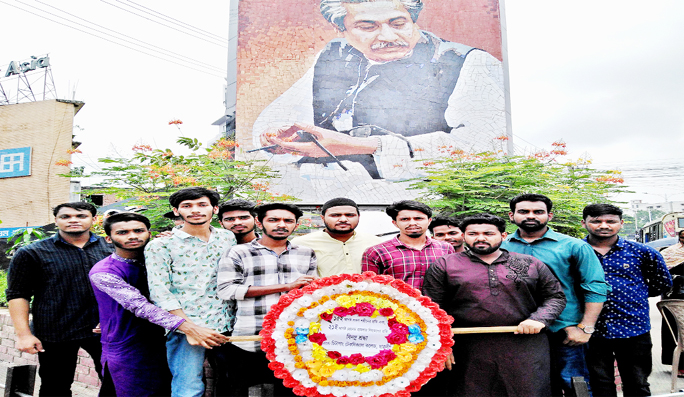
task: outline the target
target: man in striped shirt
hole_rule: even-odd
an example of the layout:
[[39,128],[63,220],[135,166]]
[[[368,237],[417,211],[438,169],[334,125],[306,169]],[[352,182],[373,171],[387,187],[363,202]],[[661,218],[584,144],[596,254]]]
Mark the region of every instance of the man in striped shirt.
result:
[[432,210],[425,204],[410,200],[402,200],[394,203],[386,209],[386,213],[393,219],[392,223],[399,229],[399,235],[392,239],[367,249],[362,258],[362,271],[372,271],[378,274],[387,274],[404,281],[415,288],[422,290],[424,276],[429,266],[433,264],[439,258],[456,252],[451,244],[433,239],[426,235],[432,216]]

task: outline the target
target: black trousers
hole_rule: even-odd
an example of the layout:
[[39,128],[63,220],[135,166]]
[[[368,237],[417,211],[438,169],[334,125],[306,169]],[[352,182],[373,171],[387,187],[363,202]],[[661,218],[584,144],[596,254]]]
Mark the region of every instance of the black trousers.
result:
[[103,379],[102,375],[102,367],[100,362],[101,354],[101,345],[99,336],[72,341],[62,342],[41,342],[45,351],[38,353],[39,363],[39,375],[41,379],[40,396],[71,396],[71,385],[73,381],[78,358],[78,352],[81,347],[89,354],[94,362],[98,375],[102,382],[102,386],[100,390],[100,396],[116,396],[113,383],[109,377]]
[[590,339],[587,358],[590,375],[592,392],[594,397],[617,396],[614,373],[614,364],[616,360],[621,378],[624,397],[639,396],[650,396],[650,386],[648,382],[648,378],[652,370],[652,358],[651,354],[652,344],[650,333],[647,333],[633,337],[625,338],[608,339],[594,336]]
[[227,376],[230,389],[229,396],[243,396],[247,397],[249,387],[261,384],[273,384],[274,388],[273,395],[277,397],[285,396],[290,397],[296,397],[290,388],[284,387],[283,380],[275,377],[273,371],[267,367],[269,362],[264,351],[252,352],[244,350],[230,343],[228,343],[218,350],[216,359],[220,362],[225,363],[227,372]]

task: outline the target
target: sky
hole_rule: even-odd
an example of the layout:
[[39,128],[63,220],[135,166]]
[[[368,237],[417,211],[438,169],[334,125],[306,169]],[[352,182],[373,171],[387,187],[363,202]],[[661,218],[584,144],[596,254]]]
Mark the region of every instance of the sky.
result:
[[[566,1],[508,0],[505,5],[514,143],[519,147],[548,149],[553,141],[562,140],[568,145],[569,157],[591,156],[595,168],[622,170],[626,183],[635,194],[623,194],[616,198],[621,201],[640,199],[647,203],[668,200],[684,201],[684,155],[684,80],[681,66],[684,62],[684,2],[677,0],[658,0],[647,3],[628,0]],[[229,10],[228,0],[195,2],[160,0],[0,0],[0,18],[3,34],[0,50],[0,69],[4,71],[9,63],[49,53],[58,98],[79,100],[86,103],[74,120],[76,137],[84,154],[73,156],[74,165],[97,167],[97,157],[130,155],[134,144],[148,144],[160,148],[174,147],[176,138],[182,134],[209,141],[219,133],[218,127],[210,125],[223,115]],[[182,121],[181,131],[167,122],[178,119]],[[17,86],[4,84],[5,91],[14,91]]]

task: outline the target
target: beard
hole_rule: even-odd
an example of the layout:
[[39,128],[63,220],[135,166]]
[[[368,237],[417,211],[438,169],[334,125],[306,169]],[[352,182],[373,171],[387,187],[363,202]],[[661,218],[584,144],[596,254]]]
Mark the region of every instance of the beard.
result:
[[541,230],[546,227],[548,222],[542,223],[538,221],[534,220],[535,221],[524,221],[519,223],[515,223],[518,227],[526,232],[536,232]]
[[211,222],[212,216],[209,216],[207,217],[203,220],[190,220],[181,215],[179,215],[184,222],[191,225],[198,225],[196,226],[207,224],[205,223]]
[[332,227],[326,223],[325,222],[325,227],[329,234],[348,234],[353,232],[355,228],[356,227],[351,227],[354,226],[348,223],[350,227],[348,230],[339,230],[334,227],[335,226]]
[[70,236],[79,236],[89,232],[91,230],[89,229],[85,229],[87,230],[79,231],[66,231],[60,230],[60,232]]
[[275,231],[280,231],[289,232],[289,230],[283,229],[275,229],[268,231],[264,229],[263,231],[265,235],[274,240],[285,240],[289,237],[291,233],[284,235],[280,236],[272,235],[271,233]]
[[502,243],[503,242],[500,242],[494,246],[490,245],[486,248],[479,248],[466,244],[470,251],[478,255],[487,255],[493,253],[499,249]]
[[235,236],[244,236],[249,234],[255,230],[255,226],[254,225],[251,229],[243,231],[238,232],[231,229],[229,230],[234,233]]
[[126,251],[140,251],[144,250],[145,246],[146,246],[150,239],[148,238],[144,243],[143,245],[137,248],[133,249],[128,248],[123,244],[118,243],[117,241],[112,239],[112,244],[116,247]]

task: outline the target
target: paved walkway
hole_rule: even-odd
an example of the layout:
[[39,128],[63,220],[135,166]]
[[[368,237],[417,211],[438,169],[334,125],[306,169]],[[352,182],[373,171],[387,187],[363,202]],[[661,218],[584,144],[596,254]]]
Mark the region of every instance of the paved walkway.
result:
[[[651,332],[654,346],[652,351],[653,361],[653,369],[652,374],[648,381],[651,383],[651,391],[654,396],[670,393],[670,366],[665,366],[660,363],[661,349],[660,336],[661,320],[661,316],[656,307],[656,302],[661,298],[650,298],[652,326]],[[92,386],[86,385],[78,382],[74,382],[72,389],[74,396],[85,397],[96,397],[98,393],[98,389]],[[4,381],[6,373],[6,366],[0,365],[0,378]],[[677,385],[679,390],[684,389],[684,379],[679,379]],[[35,396],[39,388],[40,380],[37,378]]]

